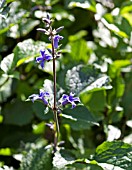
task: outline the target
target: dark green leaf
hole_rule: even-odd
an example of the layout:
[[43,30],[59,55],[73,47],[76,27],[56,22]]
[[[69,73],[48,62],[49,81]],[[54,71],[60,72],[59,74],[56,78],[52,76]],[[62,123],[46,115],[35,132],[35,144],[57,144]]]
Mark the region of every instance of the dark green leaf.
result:
[[132,166],[132,146],[128,144],[124,143],[120,141],[116,141],[112,142],[105,142],[101,144],[101,145],[97,147],[95,156],[95,160],[98,162],[102,163],[106,163],[114,165],[120,167],[120,168],[124,168],[124,170],[130,170],[130,169]]
[[71,165],[69,165],[67,166],[67,170],[103,170],[105,169],[101,168],[101,166],[94,164],[88,163],[81,161],[83,162],[79,161],[81,162],[76,162]]
[[89,129],[92,125],[98,125],[97,121],[96,123],[96,118],[93,117],[92,113],[90,113],[88,109],[84,106],[77,106],[76,108],[72,109],[64,109],[63,112],[62,116],[63,118],[62,120],[64,124],[69,124],[71,127],[72,128],[75,130]]
[[33,134],[32,132],[32,128],[29,125],[25,126],[20,126],[10,125],[4,124],[0,124],[0,134],[1,138],[0,143],[0,148],[5,148],[9,147],[12,148],[16,148],[20,147],[20,143],[32,142],[38,138],[38,136]]
[[53,119],[53,114],[51,110],[48,110],[50,109],[43,104],[44,103],[38,102],[34,102],[32,105],[35,115],[40,119],[43,120]]
[[30,123],[33,118],[33,113],[31,105],[31,103],[28,103],[20,101],[14,101],[14,102],[6,104],[6,108],[5,106],[2,111],[2,115],[4,116],[4,121],[3,121],[5,124],[18,125],[20,126],[25,125]]

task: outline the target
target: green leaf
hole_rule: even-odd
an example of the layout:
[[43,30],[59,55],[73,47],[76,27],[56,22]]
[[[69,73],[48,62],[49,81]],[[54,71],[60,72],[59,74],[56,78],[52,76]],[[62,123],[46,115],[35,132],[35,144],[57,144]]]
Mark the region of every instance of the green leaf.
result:
[[13,55],[13,53],[5,57],[2,61],[0,66],[3,71],[7,74],[12,76],[13,77],[17,78],[19,77],[19,73],[15,71],[14,73],[14,70],[15,68],[23,64],[23,63],[27,63],[31,61],[34,61],[34,58],[39,55],[41,49],[44,49],[45,45],[45,43],[40,41],[36,41],[35,43],[35,41],[31,39],[27,39],[22,42],[18,43],[16,47],[15,47],[13,51],[14,53]]
[[36,56],[39,56],[40,50],[45,48],[45,44],[46,45],[44,42],[38,41],[35,42],[35,41],[31,39],[26,39],[28,40],[24,40],[23,42],[18,43],[16,47],[15,47],[13,51],[14,53],[14,64],[15,66],[19,66],[24,63],[27,62],[25,63],[32,61],[33,61]]
[[33,110],[35,114],[39,119],[44,120],[53,119],[53,114],[51,110],[48,110],[50,109],[43,104],[44,103],[38,102],[34,102],[32,105]]
[[15,101],[11,103],[7,103],[6,105],[7,106],[3,108],[1,112],[2,112],[2,114],[4,117],[3,123],[5,124],[18,125],[20,126],[25,125],[30,123],[33,118],[33,114],[32,110],[31,103],[28,103],[20,101]]
[[53,161],[53,169],[56,170],[77,170],[75,169],[80,170],[103,170],[99,165],[98,166],[96,161],[94,161],[90,162],[89,160],[85,159],[75,159],[75,157],[69,149],[69,151],[67,150],[62,149],[58,151],[54,154]]
[[119,29],[119,27],[117,27],[117,26],[113,24],[109,24],[103,17],[101,20],[101,21],[104,25],[106,27],[114,33],[119,36],[124,38],[128,38],[128,35],[126,34],[127,33]]
[[122,14],[127,13],[132,11],[132,2],[128,1],[129,2],[124,2],[121,7],[120,12]]
[[[81,62],[85,63],[85,65],[88,61],[89,57],[87,54],[88,50],[86,41],[82,39],[78,39],[80,40],[72,41],[69,43],[69,47],[67,48],[70,48],[70,60],[71,60],[78,63]],[[74,39],[77,35],[75,36],[74,34]]]
[[131,72],[126,74],[126,79],[125,77],[126,81],[125,79],[126,84],[125,91],[123,97],[122,102],[124,109],[124,114],[131,119],[132,115],[132,103],[131,105],[132,97],[132,92],[131,94],[132,88],[132,73]]
[[7,98],[11,96],[12,92],[12,87],[11,89],[12,83],[12,79],[8,77],[5,77],[1,76],[0,83],[0,102],[3,102],[7,100]]
[[110,80],[108,76],[100,75],[96,69],[92,66],[88,65],[87,66],[79,65],[75,67],[74,67],[70,70],[67,71],[66,78],[66,85],[69,91],[71,91],[77,94],[80,93],[90,92],[95,91],[107,89],[111,89],[113,87],[109,84],[110,82]]
[[0,134],[1,138],[0,143],[0,148],[5,148],[9,147],[12,148],[16,148],[20,147],[20,143],[22,142],[26,143],[27,142],[32,142],[39,136],[34,135],[32,132],[31,126],[30,125],[24,126],[19,126],[3,124],[4,123],[0,124]]
[[124,143],[120,141],[115,141],[113,142],[105,142],[98,146],[96,150],[95,159],[97,162],[102,163],[106,163],[111,164],[117,166],[121,168],[124,168],[124,170],[130,170],[132,166],[132,146],[128,144]]
[[[21,2],[17,1],[18,2],[12,2],[10,5],[10,6],[5,7],[5,11],[3,11],[7,16],[7,11],[8,13],[7,19],[4,18],[3,20],[0,20],[0,34],[2,34],[10,30],[12,26],[14,26],[16,24],[23,23],[24,25],[25,19],[25,18],[29,16],[29,12],[21,8],[20,7]],[[17,24],[16,27],[19,27]],[[15,29],[14,30],[15,32]]]
[[96,5],[95,7],[96,4],[94,0],[87,0],[89,1],[81,0],[73,0],[75,1],[70,0],[69,7],[70,8],[79,7],[84,9],[89,10],[93,12],[96,12]]
[[10,148],[1,148],[0,151],[0,155],[4,155],[8,156],[12,155],[11,150]]
[[102,77],[101,77],[96,80],[83,90],[81,93],[82,94],[87,92],[88,93],[92,92],[97,91],[108,89],[111,89],[113,87],[109,84],[110,82],[110,80],[108,76],[104,76]]
[[83,162],[79,161],[81,162],[76,162],[71,165],[67,165],[67,170],[104,170],[101,166],[94,164],[88,163],[81,161]]
[[[103,91],[96,91],[89,94],[90,93],[84,93],[80,95],[80,98],[83,104],[86,106],[93,112],[93,111],[98,112],[98,113],[100,116],[99,112],[103,111],[106,105],[106,94],[105,90],[101,90]],[[97,115],[96,116],[97,118]]]
[[38,25],[40,23],[37,19],[36,21],[31,19],[24,18],[19,24],[12,25],[11,29],[10,27],[10,32],[8,33],[10,37],[15,38],[16,38],[16,39],[21,37],[24,36],[25,36],[32,31],[34,27]]
[[92,113],[90,113],[88,109],[84,106],[77,106],[76,108],[72,109],[64,109],[62,115],[63,119],[62,120],[63,124],[68,124],[70,125],[72,129],[77,130],[81,130],[88,129],[92,126],[94,125],[98,125],[98,123],[97,123],[95,118],[93,117]]
[[9,55],[4,58],[1,62],[0,68],[6,73],[10,72],[13,68],[13,66],[14,54],[13,53]]
[[55,169],[61,169],[65,168],[66,165],[71,164],[75,162],[75,158],[67,152],[64,150],[60,150],[62,151],[58,151],[54,154],[53,161],[53,165]]
[[39,148],[41,149],[31,149],[25,156],[24,155],[20,166],[20,170],[26,170],[24,169],[29,170],[48,170],[52,169],[52,153],[51,149],[47,149],[47,150],[43,148]]

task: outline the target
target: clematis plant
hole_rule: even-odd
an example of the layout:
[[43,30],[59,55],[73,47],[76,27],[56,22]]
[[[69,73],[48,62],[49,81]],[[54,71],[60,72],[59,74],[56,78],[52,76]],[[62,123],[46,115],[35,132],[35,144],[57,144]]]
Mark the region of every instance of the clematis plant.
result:
[[49,37],[49,40],[51,43],[52,48],[51,49],[43,50],[40,51],[41,54],[42,55],[36,58],[36,62],[40,64],[41,68],[44,69],[44,65],[46,61],[48,61],[52,60],[53,66],[53,102],[52,106],[49,102],[48,97],[50,97],[50,93],[42,90],[41,89],[39,94],[33,94],[28,98],[33,102],[39,100],[44,101],[42,102],[53,110],[54,118],[54,127],[52,123],[52,125],[54,132],[54,151],[58,150],[57,149],[58,140],[59,134],[59,126],[58,117],[61,109],[58,107],[61,107],[56,104],[59,103],[62,107],[68,105],[66,104],[70,104],[72,105],[72,109],[76,107],[76,104],[80,102],[80,101],[79,97],[74,97],[75,93],[74,95],[71,91],[70,95],[64,94],[63,94],[61,98],[57,103],[56,98],[57,93],[56,86],[56,63],[55,65],[56,59],[60,56],[60,52],[59,50],[60,46],[59,43],[63,38],[63,36],[61,36],[58,34],[64,27],[62,26],[56,29],[53,29],[52,26],[52,22],[53,22],[49,15],[47,15],[47,17],[42,20],[45,22],[46,27],[45,29],[41,28],[36,29],[39,31],[40,31],[46,35],[50,36]]

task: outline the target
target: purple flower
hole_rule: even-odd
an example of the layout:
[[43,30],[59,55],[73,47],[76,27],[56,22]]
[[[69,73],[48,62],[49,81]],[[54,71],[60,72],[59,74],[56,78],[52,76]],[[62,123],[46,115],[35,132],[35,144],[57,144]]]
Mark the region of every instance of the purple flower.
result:
[[42,100],[46,106],[48,103],[48,102],[45,98],[49,96],[49,93],[47,92],[43,92],[41,89],[39,94],[33,94],[30,96],[29,97],[30,100],[34,103],[35,100]]
[[52,56],[50,54],[46,54],[46,50],[40,50],[41,56],[36,58],[36,60],[39,64],[40,62],[40,64],[43,70],[44,66],[45,61],[48,61],[52,59]]
[[62,40],[63,38],[63,36],[57,35],[55,35],[54,38],[54,48],[57,49],[58,47],[59,40]]
[[69,96],[65,94],[63,94],[61,100],[61,104],[64,106],[68,104],[72,104],[72,109],[76,107],[76,102],[79,103],[77,102],[81,102],[80,101],[79,97],[74,97],[74,94],[71,92]]

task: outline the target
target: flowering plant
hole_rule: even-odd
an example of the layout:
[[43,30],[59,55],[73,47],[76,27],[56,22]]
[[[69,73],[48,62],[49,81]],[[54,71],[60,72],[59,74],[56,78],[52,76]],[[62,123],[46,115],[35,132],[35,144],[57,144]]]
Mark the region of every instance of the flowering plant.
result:
[[[124,1],[100,0],[44,0],[21,1],[9,0],[1,0],[0,5],[0,91],[0,169],[40,170],[67,169],[86,169],[95,170],[116,169],[131,170],[132,164],[131,127],[132,109],[131,105],[132,95],[132,62],[131,58],[132,46],[131,0]],[[38,28],[42,24],[41,20],[42,16],[46,27]],[[31,102],[24,102],[28,98]],[[51,14],[46,16],[47,11]]]
[[[39,94],[33,94],[29,96],[29,99],[33,102],[36,100],[42,100],[44,104],[51,108],[53,110],[55,127],[54,129],[52,128],[54,131],[54,151],[58,150],[57,149],[58,140],[59,134],[59,126],[58,117],[61,109],[58,107],[61,107],[56,104],[59,103],[60,103],[61,106],[66,106],[64,105],[70,104],[72,105],[72,109],[76,107],[76,103],[79,103],[80,101],[79,97],[74,97],[74,95],[71,91],[69,97],[67,94],[63,94],[59,101],[57,103],[56,98],[57,93],[56,86],[56,63],[55,65],[56,59],[60,56],[59,45],[59,41],[63,39],[63,36],[60,36],[58,33],[64,28],[63,26],[56,29],[53,29],[52,26],[52,22],[53,22],[49,15],[48,13],[47,16],[47,17],[42,20],[45,22],[46,28],[47,29],[39,28],[36,30],[43,32],[44,34],[49,36],[49,40],[51,43],[52,48],[50,49],[40,50],[41,56],[36,58],[36,62],[40,64],[41,68],[44,69],[44,64],[47,60],[48,61],[52,60],[53,64],[53,97],[54,99],[53,106],[51,105],[49,100],[45,99],[48,98],[50,95],[51,94],[47,91],[42,91],[41,89]],[[48,125],[53,127],[53,123],[50,124],[52,125],[48,124]]]

